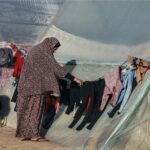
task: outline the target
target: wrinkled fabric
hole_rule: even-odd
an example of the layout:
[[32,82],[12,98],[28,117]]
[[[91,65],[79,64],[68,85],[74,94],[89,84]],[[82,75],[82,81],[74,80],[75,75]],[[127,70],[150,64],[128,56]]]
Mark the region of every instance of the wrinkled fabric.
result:
[[148,71],[148,68],[142,67],[143,66],[138,66],[136,71],[136,75],[137,83],[140,84],[141,84],[147,71]]
[[41,43],[33,47],[28,53],[25,60],[22,70],[18,87],[18,91],[20,95],[24,95],[25,96],[41,94],[46,92],[50,92],[55,93],[58,95],[60,95],[59,87],[58,83],[58,79],[60,78],[64,78],[65,76],[68,72],[55,61],[52,50],[59,41],[56,38],[52,37],[51,38],[47,38]]
[[13,77],[19,78],[20,76],[22,67],[24,62],[24,58],[21,54],[20,51],[16,51],[15,57],[16,59],[16,61],[13,72]]
[[10,67],[8,66],[12,65],[13,61],[13,54],[11,49],[9,48],[0,48],[0,67]]
[[127,75],[128,73],[128,83],[126,93],[123,99],[122,103],[118,112],[121,113],[125,106],[132,92],[134,80],[136,80],[136,74],[134,70],[128,70]]
[[118,113],[121,113],[127,102],[129,98],[129,96],[130,96],[133,89],[134,80],[136,80],[136,75],[134,70],[130,71],[132,70],[127,70],[125,74],[122,75],[123,81],[123,87],[120,93],[116,104],[114,108],[113,106],[108,113],[109,117],[113,117],[116,112],[118,111]]
[[109,95],[112,94],[112,98],[110,102],[110,104],[114,106],[115,105],[118,98],[120,92],[122,88],[122,82],[120,81],[119,68],[116,68],[118,69],[112,71],[108,73],[104,76],[105,82],[105,87],[103,96],[102,101],[100,107],[101,112],[104,108],[109,98]]
[[10,80],[12,76],[12,69],[5,68],[1,68],[0,73],[0,89],[1,91],[4,87],[5,88],[6,85]]
[[29,96],[25,97],[21,96],[18,97],[19,101],[19,103],[17,103],[17,123],[16,136],[19,137],[28,138],[32,138],[40,136],[39,131],[40,131],[41,121],[44,110],[44,95],[36,95],[34,96]]
[[148,71],[149,68],[150,70],[150,62],[146,60],[140,58],[134,57],[129,55],[128,57],[128,61],[131,62],[137,67],[136,72],[136,80],[138,85],[141,84],[147,71]]

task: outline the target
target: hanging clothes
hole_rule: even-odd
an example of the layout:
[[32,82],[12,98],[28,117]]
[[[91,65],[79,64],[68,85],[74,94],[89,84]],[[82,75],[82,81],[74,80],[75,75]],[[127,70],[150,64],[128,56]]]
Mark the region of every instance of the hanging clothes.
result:
[[69,100],[68,98],[69,102],[68,100],[68,106],[66,112],[66,114],[70,114],[73,110],[74,112],[74,107],[76,107],[80,106],[81,99],[80,86],[79,86],[74,82],[72,82],[69,89]]
[[13,77],[18,78],[20,77],[21,72],[24,61],[25,57],[24,59],[24,55],[23,57],[21,53],[19,50],[17,50],[14,57],[15,57],[16,61],[13,72]]
[[141,84],[147,71],[148,71],[149,68],[150,70],[150,62],[146,60],[140,58],[134,57],[130,55],[128,55],[128,61],[133,63],[133,64],[137,66],[136,72],[136,76],[137,84]]
[[[25,59],[23,55],[21,53],[19,49],[17,47],[17,50],[14,57],[15,59],[15,65],[13,71],[13,77],[15,77],[15,85],[16,87],[14,93],[12,97],[11,102],[16,102],[17,101],[18,93],[18,85],[21,72],[23,64]],[[16,106],[14,110],[16,111]]]
[[48,113],[45,117],[42,123],[42,127],[45,129],[49,129],[51,126],[53,124],[56,113],[55,107],[52,105],[49,106],[50,111]]
[[44,120],[42,122],[42,127],[46,129],[47,129],[51,126],[54,121],[55,116],[57,111],[56,109],[57,109],[56,105],[59,100],[57,97],[50,96],[47,92],[47,94],[45,94],[45,99],[44,99],[46,103],[45,106],[44,116]]
[[79,93],[80,95],[79,100],[81,103],[81,104],[78,108],[75,114],[72,122],[70,123],[69,128],[73,128],[80,119],[84,113],[88,105],[89,100],[90,101],[93,103],[94,94],[94,90],[93,83],[89,81],[85,81],[81,87],[80,86]]
[[109,112],[108,113],[109,117],[113,117],[116,112],[118,111],[118,113],[122,113],[121,112],[123,109],[128,100],[130,95],[131,95],[131,93],[133,90],[134,86],[133,86],[135,82],[134,82],[136,79],[136,71],[134,70],[127,70],[123,75],[122,77],[123,81],[123,87],[120,93],[116,104],[115,107],[111,108]]
[[120,107],[118,113],[121,113],[125,106],[133,90],[134,79],[135,81],[136,79],[136,71],[134,70],[128,70],[127,75],[128,73],[128,83],[126,93]]
[[109,98],[110,94],[112,94],[112,99],[111,97],[110,104],[113,106],[115,106],[117,100],[120,92],[123,86],[121,81],[120,72],[119,68],[116,69],[108,73],[104,76],[105,82],[105,87],[103,96],[102,101],[102,102],[99,109],[101,110],[99,111],[103,111],[103,110],[105,107]]
[[103,91],[105,86],[105,82],[104,79],[100,79],[97,81],[92,81],[93,86],[93,90],[94,94],[92,98],[91,96],[89,100],[88,98],[88,103],[85,115],[82,121],[76,129],[77,130],[82,130],[84,126],[88,123],[91,123],[91,120],[93,125],[93,121],[94,123],[96,118],[97,120],[97,114],[99,111],[99,107],[102,99]]
[[12,49],[8,48],[0,48],[0,67],[9,67],[13,65],[13,59],[14,61],[13,56]]
[[60,93],[60,104],[62,104],[66,106],[69,106],[69,103],[70,99],[69,101],[70,97],[69,99],[70,94],[69,90],[70,92],[70,83],[69,85],[70,81],[69,79],[69,81],[65,79],[59,79]]
[[[99,109],[101,102],[105,85],[105,82],[103,78],[101,78],[95,81],[88,81],[84,82],[83,86],[81,87],[80,88],[80,92],[78,92],[78,96],[80,93],[81,97],[80,100],[82,100],[82,102],[78,108],[75,114],[74,118],[72,122],[69,126],[69,128],[70,128],[74,127],[77,122],[78,122],[82,115],[84,115],[84,117],[82,121],[78,126],[76,129],[77,130],[82,130],[84,126],[88,123],[90,123],[88,127],[88,129],[92,129],[92,128],[95,124],[100,116],[101,111],[100,113]],[[77,91],[76,92],[77,94]]]
[[[98,119],[99,119],[103,112],[104,111],[100,111],[99,108],[102,101],[103,94],[105,85],[105,80],[102,78],[101,78],[98,80],[93,82],[94,86],[94,99],[92,100],[94,100],[93,104],[94,102],[93,107],[90,103],[89,106],[89,107],[87,111],[91,111],[89,112],[89,116],[87,115],[86,115],[81,123],[77,128],[77,130],[81,130],[86,124],[86,123],[90,123],[89,124],[87,127],[87,129],[91,130],[96,123]],[[87,120],[86,118],[87,116]]]

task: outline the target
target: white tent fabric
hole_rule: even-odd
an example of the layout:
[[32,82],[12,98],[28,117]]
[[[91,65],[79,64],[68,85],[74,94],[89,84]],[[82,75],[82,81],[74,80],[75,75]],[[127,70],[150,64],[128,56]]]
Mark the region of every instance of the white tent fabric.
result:
[[63,31],[54,26],[51,26],[47,31],[44,36],[43,39],[46,37],[52,36],[57,37],[62,45],[56,55],[56,58],[60,61],[66,62],[70,60],[71,59],[75,59],[77,62],[82,63],[90,63],[94,64],[99,63],[106,63],[104,64],[110,63],[108,64],[116,63],[118,64],[123,62],[128,59],[127,58],[128,55],[131,55],[145,59],[150,59],[150,52],[149,47],[150,43],[141,44],[134,46],[128,46],[112,44],[107,44],[94,41],[91,41],[71,34]]
[[[61,44],[60,50],[56,54],[56,59],[63,64],[73,59],[77,64],[72,70],[72,73],[84,80],[94,80],[102,76],[107,72],[115,68],[115,64],[119,64],[127,60],[127,56],[131,55],[148,60],[150,60],[150,29],[149,31],[150,23],[149,17],[150,11],[150,1],[130,0],[41,0],[0,0],[0,39],[9,42],[14,42],[24,44],[35,44],[49,36],[55,36],[60,40]],[[67,116],[64,112],[66,110],[62,108],[62,113],[57,116],[56,120],[52,126],[48,131],[46,135],[52,142],[69,147],[70,149],[79,150],[126,150],[130,149],[134,150],[139,149],[149,150],[150,146],[149,142],[149,123],[150,117],[149,113],[150,89],[150,72],[148,72],[142,84],[135,89],[126,106],[126,108],[121,115],[117,115],[112,119],[108,119],[107,112],[109,106],[91,131],[84,129],[80,132],[79,132],[74,129],[68,129],[68,125],[72,120],[72,115]],[[8,114],[7,126],[8,125],[16,128],[16,114],[14,111],[14,103],[10,103]],[[12,86],[13,77],[5,89],[0,91],[1,95],[7,96],[11,99],[14,89]],[[66,69],[70,69],[72,66],[68,65]]]
[[150,77],[150,73],[149,71],[142,85],[138,86],[137,87],[132,94],[129,100],[129,102],[126,106],[126,108],[122,114],[121,115],[117,115],[113,118],[109,119],[106,112],[110,109],[107,106],[107,110],[105,112],[98,121],[94,127],[90,132],[86,128],[80,131],[76,131],[75,129],[68,129],[67,124],[69,124],[72,120],[72,116],[69,115],[69,116],[64,113],[62,114],[58,120],[54,123],[52,127],[47,134],[47,137],[51,139],[52,141],[68,147],[73,148],[76,150],[84,149],[85,150],[127,150],[129,149],[136,150],[138,147],[145,148],[144,150],[148,150],[150,146],[148,140],[149,142],[149,126],[150,120],[149,109],[149,105]]

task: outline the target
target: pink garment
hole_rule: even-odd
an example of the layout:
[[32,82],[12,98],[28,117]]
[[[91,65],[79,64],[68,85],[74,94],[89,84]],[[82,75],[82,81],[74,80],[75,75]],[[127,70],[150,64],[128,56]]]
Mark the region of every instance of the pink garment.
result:
[[121,80],[120,82],[119,68],[117,69],[112,71],[108,73],[104,76],[105,81],[105,85],[104,92],[102,100],[100,107],[100,111],[104,111],[103,110],[108,100],[109,94],[112,94],[112,97],[110,103],[113,106],[115,106],[116,103],[118,98],[119,94],[120,93],[123,86]]

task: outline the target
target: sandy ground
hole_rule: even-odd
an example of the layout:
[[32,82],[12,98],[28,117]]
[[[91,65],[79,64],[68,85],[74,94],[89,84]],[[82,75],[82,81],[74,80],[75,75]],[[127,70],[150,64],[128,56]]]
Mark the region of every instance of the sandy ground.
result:
[[13,135],[15,135],[15,129],[13,129],[9,127],[1,127],[0,130],[0,150],[71,150],[70,148],[66,148],[55,144],[50,142],[37,142],[25,141],[21,141],[21,139],[19,138],[17,138]]

